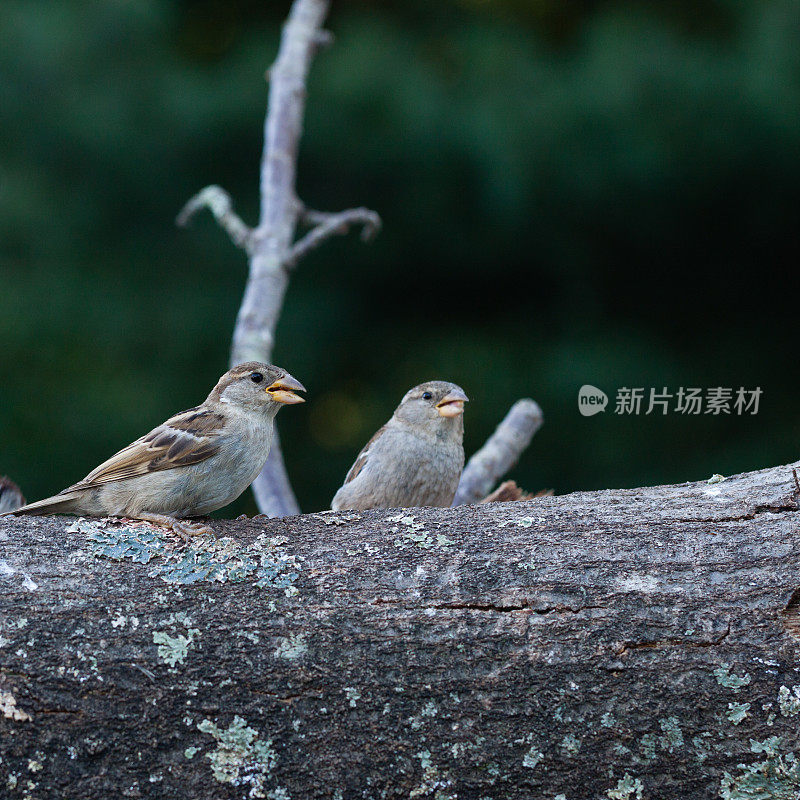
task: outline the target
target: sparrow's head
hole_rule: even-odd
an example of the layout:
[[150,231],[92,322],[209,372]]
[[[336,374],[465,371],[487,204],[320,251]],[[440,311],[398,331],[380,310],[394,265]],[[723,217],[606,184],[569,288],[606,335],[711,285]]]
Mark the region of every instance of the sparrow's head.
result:
[[209,396],[209,400],[237,406],[245,409],[276,413],[282,405],[306,402],[294,392],[306,390],[302,384],[282,368],[258,362],[246,362],[236,366],[223,375]]
[[460,422],[464,409],[464,403],[469,400],[463,390],[455,384],[442,381],[430,381],[417,386],[407,392],[394,414],[404,421],[414,424],[442,423],[456,419]]

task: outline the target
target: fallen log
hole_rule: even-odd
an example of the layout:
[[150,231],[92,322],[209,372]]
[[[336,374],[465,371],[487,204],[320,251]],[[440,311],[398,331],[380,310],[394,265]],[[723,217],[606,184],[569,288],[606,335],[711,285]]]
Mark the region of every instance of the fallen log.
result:
[[709,482],[590,493],[444,509],[314,514],[291,518],[215,521],[218,541],[202,537],[188,546],[149,526],[54,517],[0,519],[0,797],[90,799],[114,798],[389,798],[486,799],[797,798],[800,794],[800,659],[800,545],[797,482],[791,465]]

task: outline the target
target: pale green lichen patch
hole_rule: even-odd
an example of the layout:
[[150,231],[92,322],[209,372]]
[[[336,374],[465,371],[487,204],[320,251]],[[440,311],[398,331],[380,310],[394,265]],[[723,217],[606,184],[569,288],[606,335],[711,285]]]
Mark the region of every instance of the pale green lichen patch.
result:
[[779,690],[778,699],[778,703],[781,715],[785,717],[792,717],[800,713],[800,686],[794,686],[791,691],[785,686],[781,686]]
[[415,715],[407,719],[413,730],[417,730],[428,720],[425,718],[432,718],[436,716],[438,712],[435,702],[433,700],[429,700],[423,707],[418,715]]
[[361,519],[360,513],[352,512],[344,512],[324,511],[314,515],[314,519],[321,521],[326,525],[331,525],[342,526]]
[[343,690],[346,696],[349,701],[349,705],[354,708],[357,706],[357,702],[361,697],[361,695],[357,688],[353,687],[345,687]]
[[93,555],[106,557],[118,561],[129,559],[137,563],[147,564],[169,545],[166,533],[160,529],[142,524],[131,525],[125,524],[110,526],[108,520],[91,520],[80,518],[66,528],[66,533],[74,533],[78,532],[86,534]]
[[692,738],[692,743],[695,749],[697,759],[700,764],[710,755],[711,751],[710,744],[705,740],[711,736],[709,732],[705,732]]
[[796,800],[800,795],[800,762],[791,752],[784,755],[774,754],[766,760],[749,765],[739,764],[739,775],[734,776],[725,771],[720,787],[720,797],[724,800]]
[[185,749],[184,754],[187,759],[191,760],[197,752],[199,752],[200,748],[194,746],[190,746]]
[[44,754],[40,751],[37,750],[34,754],[34,758],[28,760],[28,770],[35,773],[41,771],[43,768],[43,762],[45,758]]
[[265,785],[278,758],[272,748],[272,740],[260,741],[258,732],[249,726],[243,718],[236,716],[228,729],[221,729],[214,723],[207,719],[198,724],[197,729],[212,736],[217,742],[217,748],[205,755],[209,760],[214,777],[217,781],[234,785],[250,785],[248,797],[255,798],[269,797],[265,792]]
[[295,660],[300,658],[307,652],[308,648],[307,640],[304,635],[296,633],[292,633],[287,637],[282,638],[275,652],[275,657],[291,660]]
[[581,745],[581,741],[571,733],[567,733],[564,737],[560,745],[563,750],[570,756],[577,754]]
[[514,525],[521,528],[529,528],[536,523],[541,523],[545,521],[544,517],[533,518],[533,517],[527,516],[511,520],[505,520],[497,525],[498,528],[503,528],[509,525]]
[[158,631],[153,633],[153,642],[158,645],[158,657],[166,664],[173,667],[178,663],[183,663],[187,655],[192,639],[182,635],[173,637],[164,631]]
[[400,533],[401,538],[395,539],[394,546],[400,548],[405,548],[413,544],[424,549],[441,548],[451,545],[455,542],[440,534],[433,535],[425,529],[424,523],[417,522],[415,516],[402,513],[391,517],[387,517],[385,521],[399,523],[390,529],[391,533]]
[[618,780],[616,787],[607,790],[606,797],[610,800],[635,800],[642,800],[643,785],[640,779],[632,777],[629,773],[625,773],[622,779]]
[[735,725],[737,725],[747,717],[751,704],[749,703],[732,703],[734,702],[728,704],[728,708],[726,715],[731,722]]
[[671,752],[678,748],[682,747],[684,743],[683,735],[676,717],[669,717],[658,720],[663,734],[659,739],[659,743],[662,748]]
[[655,759],[656,747],[656,737],[653,733],[643,734],[640,740],[640,749],[645,760],[649,762]]
[[723,686],[734,690],[735,691],[746,685],[750,684],[751,680],[750,675],[746,673],[742,676],[738,676],[728,670],[730,669],[729,664],[723,663],[713,673],[718,683]]
[[255,586],[283,589],[287,597],[297,593],[294,583],[302,566],[296,556],[280,552],[277,547],[287,539],[268,539],[263,533],[252,545],[243,546],[231,537],[195,536],[187,545],[181,545],[165,531],[146,523],[124,524],[109,519],[89,520],[82,518],[72,524],[66,531],[86,533],[92,555],[120,561],[128,559],[137,563],[152,564],[151,576],[158,577],[167,583],[179,585],[201,582],[239,582],[252,579]]
[[[800,796],[800,762],[793,752],[782,752],[783,740],[781,736],[772,736],[760,741],[750,739],[750,748],[753,753],[763,754],[767,757],[762,761],[747,765],[738,764],[739,773],[735,776],[725,772],[720,785],[720,797],[724,800],[797,800]],[[783,685],[779,691],[778,700],[783,716],[795,716],[800,710],[800,687],[794,687],[792,692]]]
[[416,798],[432,798],[436,800],[458,800],[458,795],[449,791],[452,784],[448,773],[440,770],[433,761],[433,757],[430,751],[426,749],[415,754],[420,761],[423,772],[421,784],[410,791],[408,795],[409,800],[416,800]]
[[783,737],[773,736],[761,741],[750,739],[750,748],[753,753],[764,753],[770,757],[774,757],[778,755],[783,744]]
[[[164,623],[170,629],[152,632],[153,642],[158,645],[158,655],[162,662],[172,667],[184,662],[189,650],[200,636],[200,630],[191,627],[192,621],[183,611],[169,616]],[[182,626],[186,633],[178,633],[177,626]]]
[[542,752],[536,749],[536,747],[532,745],[528,751],[524,754],[522,762],[524,767],[531,769],[535,768],[540,763],[544,756]]

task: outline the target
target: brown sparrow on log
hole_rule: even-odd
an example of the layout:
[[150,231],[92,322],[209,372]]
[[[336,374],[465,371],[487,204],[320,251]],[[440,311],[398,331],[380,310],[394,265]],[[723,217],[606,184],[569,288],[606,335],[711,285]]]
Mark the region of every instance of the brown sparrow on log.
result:
[[305,391],[302,384],[281,368],[257,362],[245,362],[225,373],[201,405],[175,415],[101,464],[81,481],[52,497],[29,504],[10,512],[14,514],[67,514],[137,518],[168,526],[180,534],[201,532],[198,526],[179,523],[176,518],[203,516],[232,502],[249,486],[262,469],[269,453],[273,432],[273,421],[281,405],[305,402],[295,391]]

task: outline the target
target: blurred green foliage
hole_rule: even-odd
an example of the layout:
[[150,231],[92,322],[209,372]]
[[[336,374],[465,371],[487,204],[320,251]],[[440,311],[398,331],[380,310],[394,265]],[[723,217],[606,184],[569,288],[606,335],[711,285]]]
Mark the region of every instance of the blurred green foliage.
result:
[[[371,4],[335,1],[329,25],[337,40],[313,65],[298,188],[307,205],[327,210],[365,204],[381,212],[386,228],[368,248],[353,236],[329,243],[300,265],[290,288],[273,358],[307,384],[310,402],[280,415],[288,468],[304,510],[325,508],[357,452],[411,385],[432,377],[457,381],[468,391],[466,450],[478,448],[516,398],[532,395],[544,408],[546,423],[513,475],[527,488],[563,491],[694,479],[797,459],[799,383],[791,323],[796,318],[800,147],[800,6],[793,0],[636,3],[470,0]],[[266,86],[263,75],[274,54],[287,3],[221,2],[4,0],[0,7],[0,247],[0,469],[18,481],[31,500],[56,492],[175,411],[199,403],[226,367],[230,335],[245,279],[245,259],[207,217],[187,231],[174,228],[174,215],[196,190],[212,182],[230,189],[245,220],[256,220]],[[596,384],[613,397],[618,387],[762,386],[759,415],[720,417],[578,415],[576,394],[582,383]],[[223,512],[255,511],[249,496]]]

